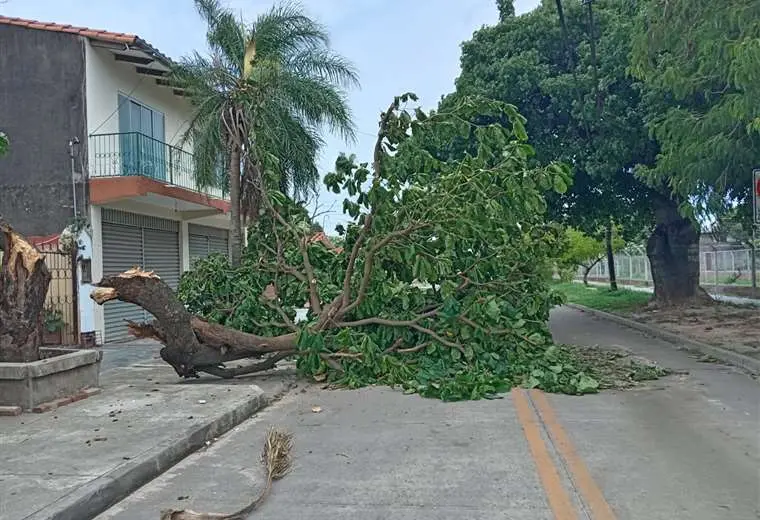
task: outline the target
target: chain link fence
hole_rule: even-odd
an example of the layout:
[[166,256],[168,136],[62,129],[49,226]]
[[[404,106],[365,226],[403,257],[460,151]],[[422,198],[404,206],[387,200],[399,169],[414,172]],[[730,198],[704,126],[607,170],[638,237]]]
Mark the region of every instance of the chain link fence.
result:
[[[751,258],[752,252],[749,248],[740,250],[704,251],[700,252],[700,279],[702,285],[729,286],[751,286]],[[648,258],[642,251],[641,253],[625,253],[615,255],[615,267],[617,280],[622,283],[627,282],[633,282],[639,285],[651,285],[651,271]],[[592,268],[589,274],[589,280],[608,281],[607,262],[605,258]],[[583,274],[582,267],[578,272],[577,278],[582,280]]]

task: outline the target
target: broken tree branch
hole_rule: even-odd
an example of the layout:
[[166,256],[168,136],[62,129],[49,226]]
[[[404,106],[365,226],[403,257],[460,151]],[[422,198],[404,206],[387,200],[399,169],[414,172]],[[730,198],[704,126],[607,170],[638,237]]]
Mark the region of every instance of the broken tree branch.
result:
[[415,231],[428,226],[429,224],[414,223],[403,229],[394,231],[384,237],[375,244],[370,247],[365,258],[364,267],[358,293],[356,299],[348,305],[341,308],[336,314],[336,320],[341,318],[362,304],[366,295],[374,264],[374,259],[377,252],[395,240],[409,235]]
[[42,334],[42,313],[51,277],[42,254],[21,235],[15,232],[11,226],[0,217],[0,243],[3,252],[0,264],[0,362],[29,362],[38,360]]

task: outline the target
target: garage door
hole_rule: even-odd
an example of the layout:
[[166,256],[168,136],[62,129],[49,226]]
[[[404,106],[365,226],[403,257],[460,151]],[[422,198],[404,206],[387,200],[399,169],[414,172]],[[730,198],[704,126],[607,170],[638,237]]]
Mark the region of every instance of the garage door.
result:
[[228,231],[223,229],[190,224],[188,226],[188,242],[190,259],[191,263],[199,258],[205,258],[213,253],[220,253],[229,257],[229,246]]
[[[176,288],[180,274],[179,224],[175,221],[139,215],[115,210],[102,209],[103,263],[105,275],[118,273],[136,266],[154,271],[173,288]],[[110,301],[104,305],[105,336],[104,341],[109,342],[129,339],[125,320],[142,321],[151,317],[138,306],[121,302]]]

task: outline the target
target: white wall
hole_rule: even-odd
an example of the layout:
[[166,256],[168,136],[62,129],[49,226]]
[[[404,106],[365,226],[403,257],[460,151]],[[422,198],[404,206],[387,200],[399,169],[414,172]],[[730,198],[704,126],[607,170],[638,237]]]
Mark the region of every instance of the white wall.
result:
[[[96,330],[94,310],[95,302],[90,298],[90,294],[94,287],[92,284],[82,282],[81,264],[77,264],[79,285],[78,292],[79,318],[80,332],[91,332]],[[82,232],[78,239],[79,249],[79,258],[83,260],[92,259],[92,237],[86,232]]]
[[170,144],[178,145],[186,128],[192,112],[188,101],[173,94],[170,88],[157,86],[154,77],[137,74],[135,70],[135,64],[115,61],[113,53],[105,49],[94,47],[87,39],[86,48],[86,79],[87,127],[88,135],[97,134],[115,133],[119,132],[118,119],[118,93],[125,94],[148,106],[165,114],[165,141]]
[[[92,232],[91,271],[93,281],[100,281],[103,277],[102,230],[102,217],[100,206],[90,205],[89,210],[90,224]],[[93,311],[94,329],[100,342],[104,336],[104,313],[102,305],[94,305],[93,301]],[[88,295],[87,299],[92,302]],[[80,302],[81,300],[81,290],[80,292]]]

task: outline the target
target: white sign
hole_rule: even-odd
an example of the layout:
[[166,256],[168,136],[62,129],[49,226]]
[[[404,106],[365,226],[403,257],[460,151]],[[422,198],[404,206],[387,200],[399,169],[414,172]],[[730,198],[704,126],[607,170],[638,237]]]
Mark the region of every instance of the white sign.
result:
[[755,224],[760,224],[760,169],[754,169],[753,172],[753,199],[754,221]]

